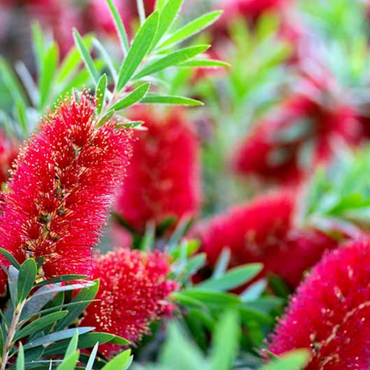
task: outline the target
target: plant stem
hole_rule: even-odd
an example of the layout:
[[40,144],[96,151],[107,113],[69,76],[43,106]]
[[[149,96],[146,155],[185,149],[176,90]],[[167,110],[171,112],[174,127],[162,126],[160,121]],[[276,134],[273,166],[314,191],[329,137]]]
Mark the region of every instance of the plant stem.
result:
[[10,350],[12,347],[12,342],[14,338],[19,322],[22,311],[27,300],[24,300],[23,302],[16,307],[13,316],[12,321],[7,331],[7,337],[4,345],[1,362],[1,366],[0,370],[5,370],[9,358],[9,354]]

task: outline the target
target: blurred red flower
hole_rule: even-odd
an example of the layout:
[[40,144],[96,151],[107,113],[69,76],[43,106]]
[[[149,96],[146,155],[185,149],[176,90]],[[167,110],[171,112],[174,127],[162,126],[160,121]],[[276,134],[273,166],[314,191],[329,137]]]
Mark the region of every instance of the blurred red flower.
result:
[[10,138],[6,137],[5,133],[0,130],[0,191],[1,189],[1,185],[6,182],[10,174],[9,171],[11,167],[13,162],[16,158],[18,154],[18,146],[15,140]]
[[330,249],[336,246],[335,242],[323,234],[313,230],[307,231],[294,229],[293,222],[293,217],[296,195],[290,191],[283,191],[260,197],[245,205],[234,208],[224,215],[217,216],[201,227],[194,234],[200,238],[202,251],[206,253],[208,261],[211,267],[215,266],[221,253],[225,248],[229,248],[231,253],[230,268],[253,262],[260,262],[264,264],[265,268],[263,273],[273,273],[280,276],[293,288],[297,286],[301,280],[302,274],[319,260],[326,249]]
[[304,283],[299,287],[288,308],[271,339],[269,350],[276,354],[299,348],[308,348],[311,352],[311,359],[306,369],[320,369],[324,370],[339,369],[361,369],[365,370],[369,369],[370,355],[368,350],[369,344],[370,316],[370,274],[369,270],[370,260],[370,246],[368,242],[354,242],[350,247],[340,248],[327,255],[314,269]]
[[355,108],[349,105],[333,101],[323,86],[315,86],[316,82],[307,80],[303,82],[306,91],[297,93],[291,97],[266,119],[257,124],[241,146],[235,158],[235,168],[238,173],[246,175],[256,175],[262,178],[276,180],[282,183],[295,183],[313,170],[315,165],[326,161],[331,158],[339,141],[351,145],[358,144],[363,136],[363,131],[360,123],[357,119],[357,112]]
[[146,131],[136,131],[133,146],[133,154],[127,172],[127,177],[120,190],[115,207],[116,212],[138,232],[143,232],[148,221],[154,221],[157,225],[170,218],[180,219],[183,215],[192,216],[198,211],[200,200],[200,167],[198,155],[198,142],[196,136],[186,122],[183,112],[178,109],[171,110],[164,113],[148,108],[138,108],[129,116],[132,121],[145,121]]
[[[79,100],[75,97],[60,103],[59,107],[42,122],[37,133],[33,135],[22,150],[15,170],[4,193],[3,214],[0,219],[1,226],[0,233],[1,247],[9,251],[21,262],[27,257],[44,258],[43,269],[46,277],[75,273],[82,274],[89,274],[91,269],[92,247],[97,244],[101,228],[105,223],[106,215],[118,185],[123,179],[128,157],[131,152],[128,130],[116,129],[117,122],[113,120],[99,128],[96,127],[95,114],[95,106],[87,94],[83,94]],[[4,289],[5,277],[3,273],[1,289]]]
[[[100,255],[96,257],[93,270],[93,279],[100,279],[100,286],[97,297],[98,301],[89,305],[86,312],[86,317],[82,320],[81,325],[95,327],[96,331],[114,334],[125,338],[134,344],[139,342],[143,335],[150,333],[149,324],[171,311],[172,305],[166,300],[171,293],[178,288],[178,284],[166,278],[170,271],[169,260],[168,256],[158,251],[146,254],[140,251],[121,248],[104,255]],[[101,351],[109,357],[119,350],[119,345],[106,344],[101,346]]]

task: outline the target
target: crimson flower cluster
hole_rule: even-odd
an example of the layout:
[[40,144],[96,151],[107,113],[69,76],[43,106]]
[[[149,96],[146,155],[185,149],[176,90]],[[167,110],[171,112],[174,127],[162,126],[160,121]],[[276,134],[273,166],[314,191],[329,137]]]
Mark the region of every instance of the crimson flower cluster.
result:
[[127,176],[119,192],[115,207],[118,214],[138,232],[143,232],[147,223],[152,221],[158,224],[170,218],[174,218],[178,220],[183,216],[187,215],[192,216],[197,212],[200,202],[200,167],[198,155],[198,142],[196,136],[185,121],[181,110],[171,110],[163,114],[154,110],[141,108],[135,110],[130,117],[133,121],[144,121],[147,131],[136,131],[133,142],[133,154],[127,172]]
[[370,312],[370,246],[368,241],[358,241],[347,247],[338,249],[325,256],[321,262],[315,267],[310,275],[298,289],[281,321],[271,339],[269,350],[278,355],[290,350],[300,348],[308,348],[311,353],[311,359],[305,370],[321,370],[352,369],[365,370],[369,368],[370,358],[369,348]]
[[[121,248],[104,255],[98,255],[95,259],[93,267],[93,278],[100,279],[100,287],[96,299],[100,300],[89,305],[85,316],[80,325],[95,327],[97,331],[111,333],[125,338],[133,344],[137,343],[143,335],[150,333],[149,324],[164,315],[171,313],[173,308],[172,304],[166,300],[170,294],[178,288],[177,283],[167,279],[170,269],[167,256],[158,251],[146,254],[140,251]],[[119,345],[106,344],[101,346],[102,352],[109,357],[119,350]]]
[[307,168],[307,163],[319,164],[331,158],[336,144],[343,142],[349,145],[354,145],[359,143],[363,135],[363,128],[357,117],[357,110],[348,104],[332,101],[328,102],[329,97],[325,86],[312,80],[307,79],[303,82],[305,89],[305,93],[299,92],[292,96],[267,118],[257,124],[245,140],[235,158],[235,167],[237,172],[244,175],[255,175],[265,179],[276,180],[283,183],[295,183],[312,170],[312,168]]
[[201,241],[201,248],[206,254],[210,266],[215,267],[221,253],[225,248],[229,248],[231,253],[230,267],[234,267],[249,263],[260,262],[264,264],[264,273],[273,273],[280,276],[293,288],[297,286],[301,280],[304,272],[318,262],[325,250],[331,249],[336,246],[336,242],[322,233],[312,230],[299,230],[294,228],[293,220],[296,197],[295,193],[290,191],[281,191],[266,196],[262,196],[249,203],[235,208],[223,215],[217,216],[198,228],[195,234]]
[[[33,135],[22,150],[16,164],[16,169],[5,190],[2,214],[0,218],[0,233],[1,247],[13,254],[20,263],[28,257],[44,259],[43,270],[47,278],[69,273],[89,274],[91,269],[92,247],[97,244],[100,230],[105,223],[107,213],[117,187],[124,177],[128,159],[131,153],[130,140],[130,132],[117,128],[117,123],[114,119],[98,128],[95,118],[95,104],[85,92],[80,99],[74,97],[61,102],[54,112],[42,121],[37,133]],[[6,285],[6,278],[3,272],[0,286],[3,293]],[[2,258],[1,263],[7,265],[6,261]]]
[[5,183],[9,177],[12,164],[18,154],[18,146],[15,140],[10,139],[6,136],[4,132],[0,131],[0,191],[1,189],[1,185]]

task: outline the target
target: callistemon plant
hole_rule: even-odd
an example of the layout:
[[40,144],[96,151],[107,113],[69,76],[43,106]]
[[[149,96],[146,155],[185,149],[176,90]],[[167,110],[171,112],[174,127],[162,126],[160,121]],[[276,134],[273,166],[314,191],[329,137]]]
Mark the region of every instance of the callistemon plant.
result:
[[194,216],[198,211],[200,203],[200,172],[198,140],[191,125],[187,122],[185,113],[180,109],[173,109],[167,112],[159,112],[154,109],[141,108],[129,115],[133,121],[144,121],[147,130],[134,132],[133,154],[127,172],[127,176],[120,189],[115,207],[116,213],[138,233],[144,233],[147,223],[154,222],[157,226],[173,218],[175,225],[183,216]]
[[[172,308],[171,303],[167,300],[170,294],[179,287],[177,283],[168,279],[167,276],[170,272],[169,257],[160,252],[148,253],[121,248],[107,254],[96,256],[93,265],[93,277],[100,280],[100,287],[96,298],[99,300],[88,307],[85,318],[81,321],[81,325],[93,326],[98,331],[116,334],[127,339],[132,343],[138,343],[144,334],[150,334],[149,326],[151,322],[159,319],[162,315],[171,314]],[[105,344],[102,349],[103,353],[110,356],[119,350],[119,345]]]
[[368,332],[369,326],[370,301],[368,261],[370,256],[369,242],[356,242],[349,246],[339,249],[324,257],[298,289],[297,293],[292,299],[284,317],[280,321],[274,335],[271,338],[269,349],[273,354],[279,354],[297,348],[307,348],[310,352],[310,360],[305,369],[341,369],[345,368],[362,369],[368,369],[370,360],[367,349],[369,342]]
[[[181,47],[181,43],[211,24],[220,16],[219,12],[210,13],[178,28],[172,27],[182,6],[183,0],[159,1],[151,15],[146,17],[142,1],[137,1],[141,25],[132,41],[128,38],[125,26],[112,0],[107,0],[106,4],[116,28],[123,61],[113,60],[103,44],[93,36],[81,37],[76,29],[73,33],[76,46],[59,65],[58,46],[45,38],[39,27],[33,27],[38,81],[38,86],[24,64],[16,65],[24,86],[20,86],[12,70],[4,60],[0,59],[0,67],[6,88],[10,91],[16,108],[18,127],[12,114],[6,115],[12,125],[8,125],[16,134],[26,136],[29,131],[28,120],[32,122],[35,111],[42,113],[48,110],[21,149],[10,178],[1,194],[0,209],[1,294],[10,300],[1,314],[0,337],[0,368],[41,368],[46,364],[48,368],[74,369],[77,364],[86,364],[87,369],[106,366],[112,369],[127,368],[132,360],[129,349],[107,363],[107,358],[118,352],[121,347],[138,343],[143,335],[150,333],[150,324],[173,311],[173,303],[167,303],[170,294],[181,286],[175,280],[170,262],[179,258],[169,255],[167,251],[157,252],[120,250],[93,258],[93,249],[98,243],[101,232],[116,194],[126,177],[127,168],[132,156],[132,145],[142,137],[136,132],[144,129],[141,117],[130,121],[126,109],[137,104],[200,105],[198,100],[165,94],[156,84],[158,75],[168,69],[190,63],[189,67],[209,66],[209,59],[201,57],[210,45],[197,45]],[[179,160],[196,155],[196,145],[189,132],[180,126],[173,131],[189,148]],[[82,81],[87,82],[91,89],[80,89]],[[89,349],[89,356],[80,353],[79,349]],[[174,252],[178,246],[167,247]],[[64,93],[58,100],[58,92]],[[52,109],[46,105],[53,102]]]
[[[97,244],[100,230],[104,224],[108,208],[119,182],[123,179],[127,162],[131,152],[129,141],[129,131],[121,128],[117,128],[118,122],[114,117],[102,125],[96,119],[96,102],[84,91],[81,96],[68,97],[47,117],[42,121],[38,130],[25,145],[17,161],[16,167],[4,193],[4,202],[0,233],[1,247],[11,253],[20,263],[28,258],[43,259],[43,272],[47,278],[68,274],[90,274],[92,247]],[[6,276],[3,271],[2,293],[6,285]],[[7,264],[3,258],[2,264]]]
[[[311,229],[299,229],[295,227],[294,222],[297,192],[287,190],[259,197],[251,202],[231,209],[228,213],[217,216],[199,226],[194,233],[201,240],[201,249],[206,254],[210,268],[215,267],[223,251],[230,250],[230,258],[229,267],[234,267],[253,262],[262,262],[265,267],[263,273],[273,273],[284,279],[291,288],[295,288],[301,280],[304,272],[315,264],[321,257],[324,252],[337,246],[337,242],[319,231]],[[284,263],[289,260],[293,263]]]

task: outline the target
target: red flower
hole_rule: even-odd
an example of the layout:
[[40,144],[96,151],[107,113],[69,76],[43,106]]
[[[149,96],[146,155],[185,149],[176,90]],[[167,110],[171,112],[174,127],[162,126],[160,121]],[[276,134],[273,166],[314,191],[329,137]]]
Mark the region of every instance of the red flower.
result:
[[337,249],[325,257],[315,268],[307,279],[299,288],[292,300],[285,315],[279,324],[274,335],[269,349],[276,354],[298,348],[306,348],[311,350],[311,360],[306,369],[316,370],[353,369],[368,369],[370,361],[369,344],[370,318],[370,246],[368,242],[355,242],[350,247]]
[[[179,287],[176,283],[166,278],[170,271],[167,256],[157,251],[149,254],[140,251],[121,248],[104,255],[98,256],[95,261],[93,275],[95,279],[100,278],[100,287],[96,299],[100,300],[89,305],[86,312],[86,316],[80,325],[96,327],[96,331],[114,334],[125,338],[134,344],[138,342],[143,335],[150,333],[149,326],[151,322],[157,320],[171,308],[171,304],[165,301],[171,293]],[[110,356],[119,350],[119,346],[107,344],[101,346],[103,353]]]
[[136,230],[142,233],[148,221],[153,221],[157,224],[171,217],[180,218],[185,215],[194,215],[198,210],[200,199],[200,172],[198,160],[198,143],[193,131],[185,124],[182,110],[171,110],[164,115],[150,109],[139,109],[134,112],[130,118],[135,121],[140,120],[145,121],[148,131],[138,131],[136,135],[138,140],[134,142],[133,156],[127,174],[127,179],[123,184],[115,206],[117,212]]
[[75,97],[59,105],[55,113],[49,115],[42,123],[37,133],[33,135],[22,151],[17,163],[16,169],[10,181],[4,195],[3,215],[0,219],[0,233],[1,247],[9,251],[21,262],[27,257],[44,258],[43,269],[46,277],[73,273],[90,274],[92,247],[97,244],[100,230],[105,223],[106,215],[117,186],[123,180],[128,155],[130,152],[129,135],[126,130],[115,129],[117,122],[112,120],[98,129],[95,119],[95,106],[84,93],[78,102]]
[[224,7],[226,12],[225,17],[229,16],[229,18],[232,14],[243,16],[251,20],[255,20],[259,18],[262,14],[268,11],[278,11],[287,6],[290,0],[224,0]]
[[13,162],[18,154],[18,149],[17,145],[15,141],[10,139],[5,136],[4,132],[0,131],[0,191],[1,189],[1,185],[6,182],[9,176],[9,171]]
[[[307,94],[298,93],[287,101],[269,118],[257,125],[242,145],[235,159],[235,169],[242,174],[253,174],[264,178],[277,180],[284,183],[293,183],[312,170],[315,165],[331,158],[336,142],[343,141],[349,145],[358,144],[363,133],[361,126],[356,118],[357,112],[351,106],[326,102],[317,100],[326,98],[325,91],[319,91],[312,81],[307,81],[309,90]],[[307,168],[307,162],[312,166]]]
[[255,262],[262,262],[265,267],[264,273],[273,273],[282,277],[287,283],[293,287],[297,286],[301,279],[304,272],[318,261],[325,250],[334,247],[335,243],[323,234],[316,231],[305,231],[295,230],[292,225],[295,202],[295,194],[287,191],[258,198],[250,203],[232,210],[227,214],[216,217],[198,231],[203,251],[206,253],[210,266],[214,267],[223,249],[229,247],[231,254],[230,268],[244,264]]

